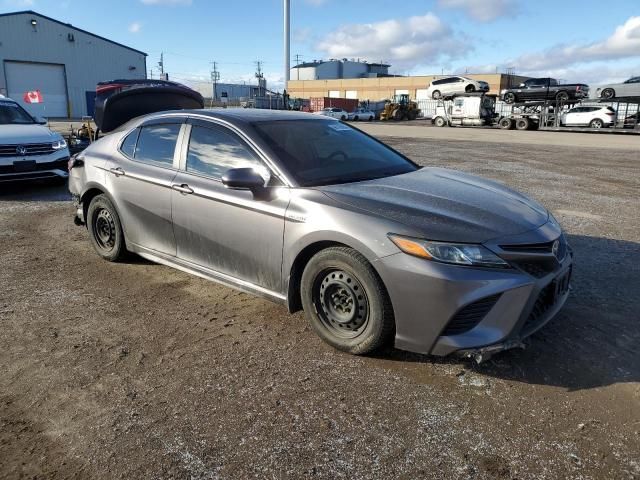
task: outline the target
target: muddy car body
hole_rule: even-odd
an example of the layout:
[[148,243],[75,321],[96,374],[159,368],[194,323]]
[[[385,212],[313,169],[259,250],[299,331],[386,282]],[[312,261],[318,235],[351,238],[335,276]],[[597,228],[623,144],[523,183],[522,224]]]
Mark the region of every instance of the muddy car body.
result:
[[[554,317],[568,296],[572,255],[559,225],[541,205],[497,183],[443,168],[422,168],[380,142],[339,121],[302,113],[239,110],[163,112],[134,120],[76,156],[69,187],[78,200],[77,220],[88,226],[96,252],[110,260],[120,259],[125,251],[283,303],[292,311],[303,308],[316,332],[332,346],[353,353],[367,353],[392,340],[397,348],[440,356],[452,353],[480,354],[514,346]],[[149,149],[151,135],[170,141]]]

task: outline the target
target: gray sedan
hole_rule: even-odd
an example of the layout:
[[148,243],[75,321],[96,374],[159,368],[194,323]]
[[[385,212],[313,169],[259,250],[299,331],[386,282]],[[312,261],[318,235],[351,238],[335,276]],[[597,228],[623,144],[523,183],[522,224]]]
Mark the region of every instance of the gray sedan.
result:
[[291,313],[302,308],[315,332],[334,348],[356,354],[365,354],[390,343],[401,349],[435,355],[462,354],[479,358],[520,344],[523,339],[545,325],[561,308],[568,296],[573,255],[557,222],[541,205],[498,183],[438,167],[422,168],[381,142],[340,121],[302,113],[249,110],[206,111],[196,110],[153,114],[133,120],[71,159],[70,188],[78,200],[76,224],[86,224],[95,252],[108,261],[120,261],[130,253],[285,304]]
[[599,86],[595,90],[595,97],[605,99],[607,100],[617,98],[640,97],[640,77],[632,77],[624,82],[615,84],[608,84]]

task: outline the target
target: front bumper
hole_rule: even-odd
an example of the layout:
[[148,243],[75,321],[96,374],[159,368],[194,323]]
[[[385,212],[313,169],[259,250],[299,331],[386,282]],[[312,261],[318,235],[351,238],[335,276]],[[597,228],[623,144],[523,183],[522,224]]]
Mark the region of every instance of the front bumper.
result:
[[[519,346],[522,340],[541,328],[559,312],[569,295],[569,284],[572,268],[572,253],[568,248],[566,255],[545,273],[530,269],[530,273],[518,267],[507,269],[486,269],[449,265],[427,261],[401,253],[382,258],[377,266],[378,270],[386,285],[393,305],[396,323],[395,347],[419,353],[443,356],[456,352],[473,356]],[[476,324],[467,330],[451,328],[453,323],[464,315],[465,307],[470,307],[472,315],[488,299],[492,302]],[[555,229],[546,226],[537,233],[538,237],[558,238],[559,231],[553,237]],[[525,240],[520,243],[533,243]]]
[[0,158],[0,183],[54,179],[64,179],[68,178],[68,166],[69,156],[68,151],[53,155],[49,155],[41,157],[18,157]]

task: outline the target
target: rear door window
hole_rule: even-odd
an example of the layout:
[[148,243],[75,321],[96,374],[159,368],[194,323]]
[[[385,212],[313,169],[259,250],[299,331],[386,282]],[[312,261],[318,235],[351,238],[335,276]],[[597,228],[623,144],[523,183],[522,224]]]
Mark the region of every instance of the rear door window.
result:
[[267,173],[267,169],[261,161],[245,142],[233,132],[223,127],[205,127],[193,124],[189,144],[186,163],[186,171],[196,173],[219,179],[227,170],[235,168],[251,167],[263,175]]
[[177,139],[182,124],[155,124],[144,126],[141,128],[136,145],[134,158],[139,161],[159,164],[165,166],[172,166],[173,162]]
[[134,158],[136,145],[140,129],[137,128],[129,134],[125,138],[121,144],[120,149],[122,153],[131,158]]

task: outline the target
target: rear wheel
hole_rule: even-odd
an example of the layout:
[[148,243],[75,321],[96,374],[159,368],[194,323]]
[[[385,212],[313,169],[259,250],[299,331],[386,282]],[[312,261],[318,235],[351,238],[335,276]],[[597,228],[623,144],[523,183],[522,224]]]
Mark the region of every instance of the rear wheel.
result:
[[341,115],[340,119],[341,121],[345,121],[346,120],[346,116],[345,115]]
[[91,242],[95,250],[103,259],[114,262],[125,259],[127,253],[125,245],[124,235],[119,217],[115,208],[109,199],[106,195],[101,194],[93,198],[89,206],[87,213],[87,225],[90,235]]
[[357,116],[354,116],[354,119],[352,120],[357,121],[359,120],[359,116],[355,115]]
[[519,130],[525,130],[529,129],[530,125],[529,119],[525,117],[524,118],[520,118],[516,120],[515,125],[516,129]]
[[434,125],[437,127],[444,127],[447,123],[445,119],[444,118],[439,116],[434,119]]
[[561,91],[556,94],[556,100],[563,103],[568,101],[569,99],[569,94],[565,91]]
[[440,99],[441,97],[442,96],[440,91],[439,90],[435,90],[432,94],[432,98],[436,100]]
[[513,128],[513,122],[511,118],[506,117],[502,117],[499,121],[498,124],[501,129],[503,129],[508,130]]
[[615,97],[615,92],[613,89],[609,88],[605,88],[601,93],[601,98],[606,99],[611,99]]
[[471,84],[467,86],[465,89],[466,94],[467,93],[471,93],[475,92],[475,86]]
[[604,122],[600,119],[597,118],[590,121],[592,122],[589,123],[589,127],[595,129],[599,129],[603,128],[604,124]]
[[516,95],[512,92],[507,92],[504,96],[504,102],[508,104],[510,104],[515,103],[516,99]]
[[354,354],[363,354],[371,352],[382,346],[392,337],[394,329],[393,311],[385,288],[377,274],[365,258],[358,252],[348,247],[332,247],[319,252],[309,261],[303,273],[301,283],[301,295],[305,313],[315,332],[327,343],[340,350]]

